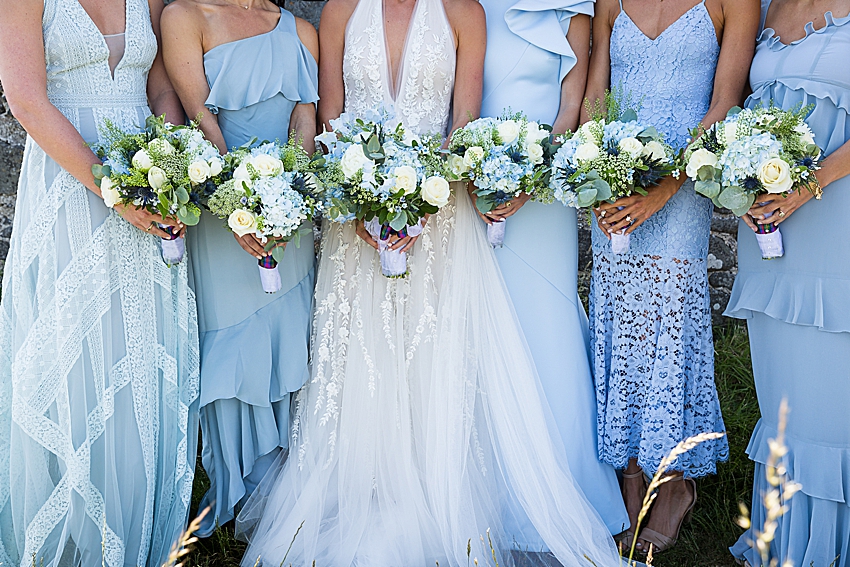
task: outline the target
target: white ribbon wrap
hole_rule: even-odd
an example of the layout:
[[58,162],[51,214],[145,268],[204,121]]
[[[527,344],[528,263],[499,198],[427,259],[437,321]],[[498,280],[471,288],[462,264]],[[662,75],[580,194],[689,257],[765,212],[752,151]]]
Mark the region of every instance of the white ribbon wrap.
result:
[[615,254],[623,254],[628,253],[630,246],[630,234],[622,232],[611,234],[611,242],[612,252]]
[[266,268],[262,266],[258,266],[261,281],[264,292],[271,294],[280,290],[282,286],[280,273],[279,272],[277,264],[274,268]]
[[762,254],[762,258],[766,260],[781,258],[784,254],[784,249],[781,232],[777,226],[775,231],[765,234],[756,234],[757,241],[759,245]]
[[179,237],[174,240],[162,238],[161,241],[161,248],[163,261],[168,265],[171,266],[178,264],[182,261],[185,253],[185,241],[183,237]]
[[487,235],[489,244],[494,248],[499,248],[503,246],[506,228],[506,219],[501,221],[492,223],[487,225]]
[[[381,225],[376,217],[365,224],[368,232],[375,238],[378,243],[379,249],[379,254],[383,275],[390,278],[401,277],[407,274],[407,253],[400,250],[390,250],[388,240],[380,240]],[[419,235],[422,231],[421,223],[416,225],[406,227],[408,236],[414,237]]]

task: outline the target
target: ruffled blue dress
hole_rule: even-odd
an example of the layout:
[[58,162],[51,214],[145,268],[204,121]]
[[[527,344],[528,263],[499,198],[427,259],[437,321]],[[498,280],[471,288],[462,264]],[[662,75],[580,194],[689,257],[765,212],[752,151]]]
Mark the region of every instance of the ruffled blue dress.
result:
[[[753,232],[741,222],[738,238],[739,269],[726,315],[747,320],[761,418],[749,443],[748,454],[756,464],[751,523],[759,529],[766,518],[761,496],[769,489],[764,472],[769,453],[768,440],[776,437],[780,402],[784,397],[790,406],[785,441],[789,451],[786,460],[789,476],[803,487],[788,503],[790,510],[780,519],[770,556],[802,566],[826,566],[850,567],[850,345],[850,241],[834,221],[836,212],[850,209],[850,176],[826,186],[822,201],[811,200],[780,225],[786,253],[782,259],[763,261]],[[749,77],[753,91],[746,106],[768,105],[770,101],[787,110],[799,105],[815,105],[807,121],[826,157],[850,140],[850,16],[837,18],[827,11],[825,27],[816,30],[809,24],[804,38],[785,45],[771,28],[762,31]],[[758,566],[761,561],[747,543],[753,537],[746,532],[732,549],[734,555]],[[763,1],[763,19],[770,2]]]
[[[201,355],[201,397],[202,462],[212,484],[200,507],[214,506],[199,534],[208,536],[216,527],[234,518],[234,510],[250,495],[280,451],[288,447],[290,393],[297,391],[308,378],[308,348],[315,261],[312,235],[302,239],[299,247],[289,245],[279,269],[283,287],[275,294],[265,294],[262,289],[256,260],[241,248],[223,221],[204,211],[201,221],[188,235],[199,316]],[[287,141],[291,114],[296,104],[317,102],[317,62],[298,38],[294,15],[282,9],[279,23],[271,32],[220,45],[204,54],[205,73],[211,90],[205,106],[218,117],[219,126],[229,147],[239,146],[253,139]]]
[[[656,471],[660,462],[681,440],[700,433],[725,431],[714,381],[714,359],[706,263],[713,203],[695,193],[693,183],[687,181],[662,209],[632,232],[630,250],[625,254],[612,254],[611,243],[594,221],[592,235],[594,262],[590,294],[591,355],[596,384],[600,459],[618,468],[626,467],[630,458],[636,458],[640,466],[649,473]],[[646,36],[621,7],[610,38],[611,85],[639,104],[638,119],[657,128],[676,149],[686,145],[689,129],[697,125],[709,108],[719,51],[715,28],[703,0],[653,40]],[[703,443],[674,462],[672,468],[691,478],[716,471],[716,462],[729,458],[726,438]]]
[[[596,446],[596,412],[593,383],[588,356],[588,333],[587,318],[577,292],[578,245],[576,211],[559,205],[530,202],[508,220],[504,246],[496,250],[496,256],[531,352],[566,451],[568,463],[577,483],[613,534],[621,533],[629,524],[614,469],[598,460]],[[524,112],[530,119],[551,125],[559,112],[562,81],[575,64],[576,58],[565,37],[574,14],[593,15],[593,2],[585,0],[484,0],[482,4],[486,11],[488,39],[484,70],[482,116],[500,116],[506,108]]]

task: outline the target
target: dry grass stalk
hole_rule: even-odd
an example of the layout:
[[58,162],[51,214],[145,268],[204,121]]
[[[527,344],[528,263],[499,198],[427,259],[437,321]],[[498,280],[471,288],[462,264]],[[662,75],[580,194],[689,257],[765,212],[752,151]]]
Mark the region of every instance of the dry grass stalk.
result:
[[191,522],[187,528],[173,545],[166,561],[162,567],[183,567],[182,559],[191,552],[191,546],[199,540],[193,535],[200,527],[201,522],[206,515],[210,511],[210,507],[207,507]]

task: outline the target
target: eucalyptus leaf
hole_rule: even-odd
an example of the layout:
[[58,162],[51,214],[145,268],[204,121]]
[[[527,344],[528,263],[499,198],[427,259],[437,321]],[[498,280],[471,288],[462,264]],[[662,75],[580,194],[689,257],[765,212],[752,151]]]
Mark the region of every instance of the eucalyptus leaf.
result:
[[592,186],[582,186],[577,192],[577,206],[580,208],[585,208],[593,206],[597,201],[598,192],[596,188]]
[[620,121],[625,122],[631,122],[639,120],[637,114],[633,109],[629,109],[622,112],[620,119]]
[[199,215],[197,210],[193,208],[188,208],[185,214],[181,216],[178,212],[178,219],[186,225],[189,226],[193,226],[197,225],[200,219]]
[[720,194],[721,190],[721,186],[718,182],[711,180],[698,180],[695,184],[695,191],[699,194],[711,199],[717,198]]
[[397,232],[399,232],[407,226],[407,216],[405,210],[399,210],[389,224],[391,228]]
[[705,165],[700,167],[697,173],[698,180],[703,181],[713,181],[717,170],[711,165]]
[[284,260],[285,246],[275,246],[272,250],[272,257],[276,262],[280,263]]
[[721,192],[717,198],[719,203],[724,207],[733,211],[737,217],[746,212],[754,201],[754,197],[745,193],[744,189],[738,186],[733,186],[725,189]]
[[175,190],[178,203],[185,204],[189,202],[189,194],[185,187],[181,186],[177,186],[176,191]]

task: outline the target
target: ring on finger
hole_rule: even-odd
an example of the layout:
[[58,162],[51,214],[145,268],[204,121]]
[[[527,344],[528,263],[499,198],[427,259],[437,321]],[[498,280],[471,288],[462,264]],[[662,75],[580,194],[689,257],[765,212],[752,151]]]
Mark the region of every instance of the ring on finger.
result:
[[154,224],[152,221],[147,228],[146,231],[146,232],[150,233],[154,225]]
[[633,220],[630,215],[627,215],[625,220],[629,223],[631,224],[633,221]]
[[602,210],[599,214],[600,218],[604,218],[606,216],[607,212],[606,210]]
[[779,208],[778,216],[781,218],[785,217],[786,213],[780,209]]

